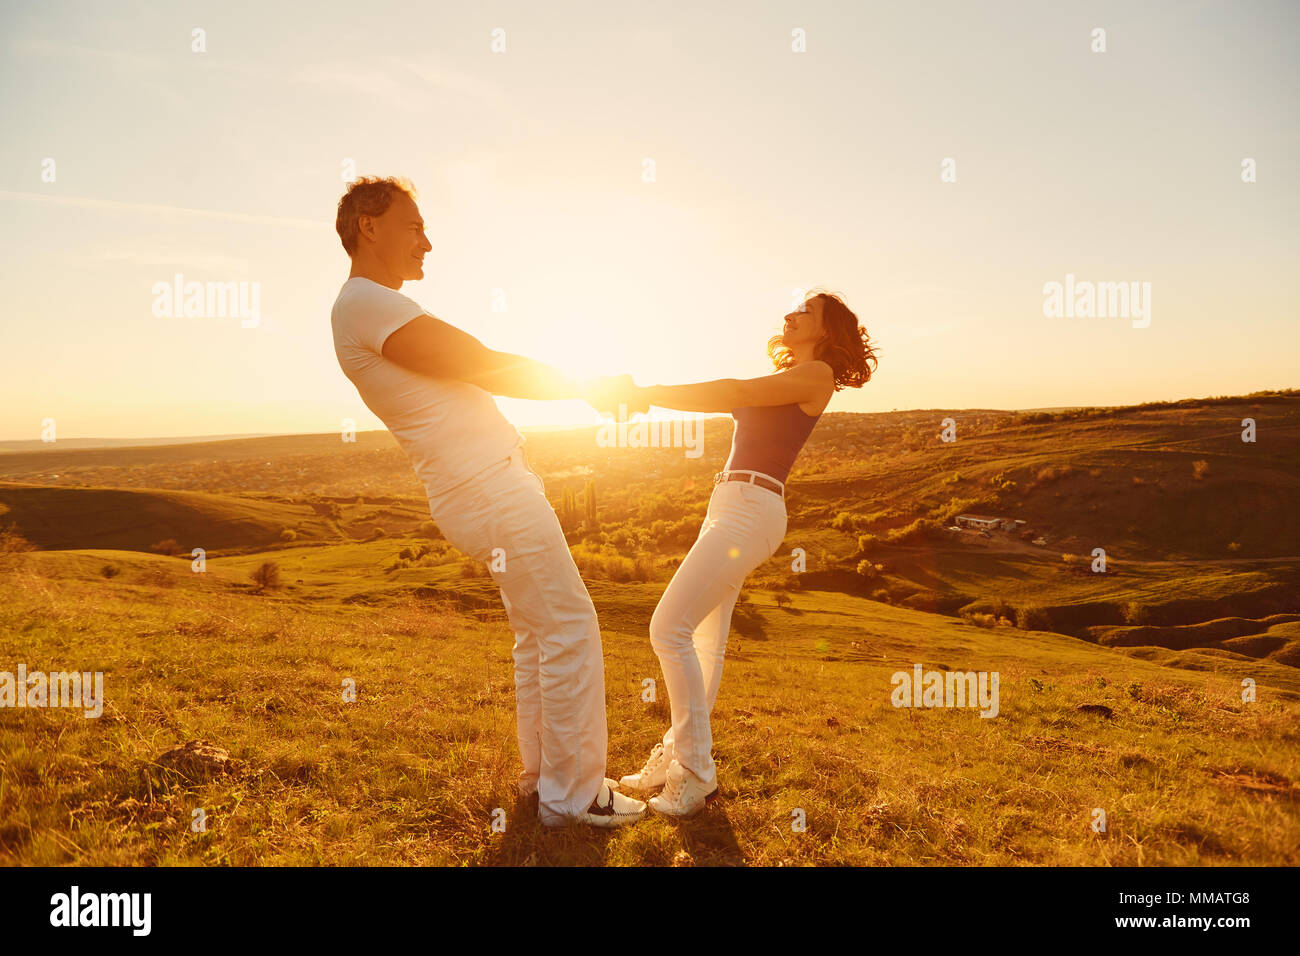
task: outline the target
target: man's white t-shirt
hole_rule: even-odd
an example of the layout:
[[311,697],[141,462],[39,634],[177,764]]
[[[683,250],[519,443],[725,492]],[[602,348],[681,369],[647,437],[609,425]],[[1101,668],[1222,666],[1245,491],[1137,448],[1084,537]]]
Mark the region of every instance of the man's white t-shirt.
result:
[[433,378],[412,372],[383,357],[382,345],[395,330],[428,311],[409,297],[364,277],[350,277],[342,286],[331,313],[335,352],[343,373],[355,384],[365,405],[382,420],[409,457],[430,498],[472,478],[485,468],[510,456],[525,441],[516,428],[506,420],[487,391],[475,385],[453,379]]

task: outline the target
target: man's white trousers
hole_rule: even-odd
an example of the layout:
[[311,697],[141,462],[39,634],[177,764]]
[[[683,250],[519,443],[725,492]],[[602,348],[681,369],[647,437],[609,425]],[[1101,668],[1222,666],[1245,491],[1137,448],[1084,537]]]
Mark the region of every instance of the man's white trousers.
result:
[[605,779],[607,736],[602,647],[595,609],[570,553],[556,515],[547,500],[541,478],[528,467],[522,448],[463,484],[429,500],[431,516],[449,542],[471,558],[488,563],[516,638],[513,649],[519,746],[523,764],[519,787],[523,795],[538,790],[540,822],[560,826],[589,808]]

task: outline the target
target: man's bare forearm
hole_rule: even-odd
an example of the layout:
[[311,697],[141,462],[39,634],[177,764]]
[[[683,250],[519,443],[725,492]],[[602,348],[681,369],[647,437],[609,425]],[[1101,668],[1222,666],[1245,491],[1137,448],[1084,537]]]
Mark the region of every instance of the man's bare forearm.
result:
[[581,391],[577,383],[555,368],[539,361],[510,353],[491,352],[487,358],[482,369],[467,380],[496,395],[535,400],[555,400],[581,397]]

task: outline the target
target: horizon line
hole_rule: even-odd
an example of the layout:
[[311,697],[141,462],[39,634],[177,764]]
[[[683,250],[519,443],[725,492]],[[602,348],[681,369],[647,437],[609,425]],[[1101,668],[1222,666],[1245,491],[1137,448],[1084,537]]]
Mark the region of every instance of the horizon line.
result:
[[[1239,399],[1244,402],[1266,394],[1289,395],[1300,389],[1264,389],[1259,392],[1226,396],[1196,396],[1117,405],[1084,405],[1038,406],[1026,408],[996,408],[969,406],[961,408],[897,408],[886,411],[863,412],[847,411],[825,412],[822,417],[857,415],[880,415],[932,411],[974,411],[1019,413],[1052,412],[1094,408],[1099,409],[1135,408],[1150,404]],[[337,434],[337,429],[323,432],[292,431],[255,433],[213,433],[192,435],[115,437],[100,435],[74,436],[62,438],[54,442],[44,442],[38,438],[0,438],[0,445],[28,444],[57,446],[61,443],[92,441],[117,442],[146,442],[163,445],[169,442],[232,441],[266,438],[297,437],[311,437]],[[548,432],[596,428],[618,422],[609,421],[598,423],[578,423],[555,425],[516,426],[520,432]],[[690,413],[701,419],[731,417],[726,412],[712,413]],[[357,435],[387,433],[389,429],[381,427],[356,431]],[[671,416],[660,418],[644,417],[640,421],[674,421]],[[633,425],[636,421],[630,420],[624,424]]]

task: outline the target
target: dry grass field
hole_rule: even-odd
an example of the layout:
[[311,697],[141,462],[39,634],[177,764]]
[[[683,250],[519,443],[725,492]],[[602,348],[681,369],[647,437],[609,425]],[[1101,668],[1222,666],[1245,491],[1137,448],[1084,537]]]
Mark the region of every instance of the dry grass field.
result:
[[[0,708],[0,863],[29,865],[548,864],[675,865],[1296,865],[1300,856],[1300,607],[1296,607],[1297,398],[1289,395],[1053,418],[972,412],[970,435],[949,448],[924,437],[946,413],[831,417],[815,433],[801,474],[791,477],[791,528],[782,551],[754,575],[737,609],[713,725],[722,799],[691,821],[651,818],[619,832],[542,828],[513,789],[518,772],[509,630],[491,581],[432,528],[405,462],[382,434],[347,445],[318,436],[121,449],[22,451],[0,455],[0,671],[102,671],[106,704],[98,719],[64,708]],[[594,450],[589,432],[533,435],[528,451],[567,530],[602,621],[610,737],[608,776],[634,772],[667,723],[667,700],[643,701],[643,681],[662,679],[645,627],[675,563],[692,541],[726,442],[716,434],[699,460],[670,449]],[[894,707],[892,674],[930,671],[999,673],[998,716],[967,708]],[[949,508],[1021,516],[1050,545],[948,532]],[[1259,449],[1224,436],[1245,413],[1260,418]],[[1087,571],[1091,542],[1104,543],[1112,562],[1105,575]],[[249,575],[270,561],[280,579],[259,588]],[[791,571],[793,547],[806,550],[807,572]]]

